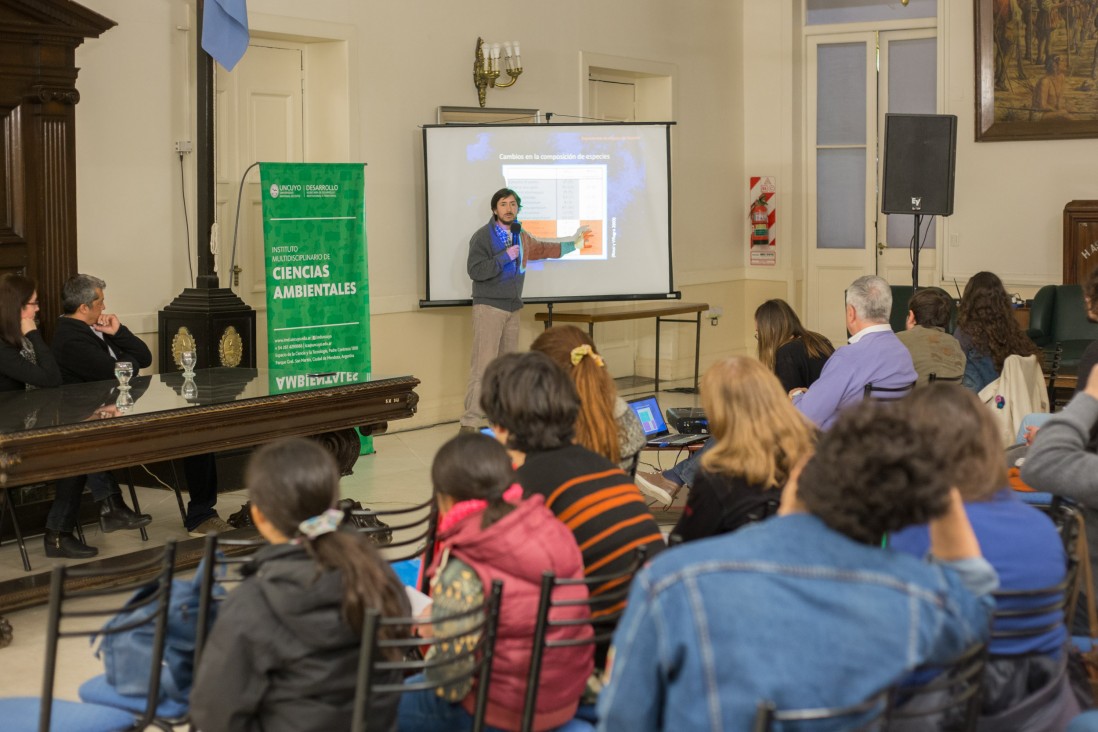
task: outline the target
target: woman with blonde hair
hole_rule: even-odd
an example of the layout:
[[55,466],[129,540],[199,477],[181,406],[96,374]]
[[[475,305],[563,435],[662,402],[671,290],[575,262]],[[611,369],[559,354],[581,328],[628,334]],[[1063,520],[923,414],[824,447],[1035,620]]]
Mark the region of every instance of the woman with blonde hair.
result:
[[761,304],[756,310],[754,315],[757,335],[757,351],[759,360],[768,368],[775,372],[787,393],[796,388],[808,388],[819,376],[825,363],[834,351],[834,347],[827,338],[818,333],[806,330],[789,304],[780,299],[771,299]]
[[618,396],[615,384],[590,337],[580,329],[573,326],[566,325],[548,328],[534,340],[530,350],[544,353],[567,373],[575,386],[580,398],[580,410],[576,421],[575,442],[628,470],[632,469],[634,457],[645,444],[645,436],[638,418],[624,401]]
[[701,469],[692,485],[683,515],[673,533],[688,541],[729,532],[773,514],[780,500],[781,490],[798,460],[813,451],[814,429],[792,404],[778,379],[758,360],[747,357],[733,357],[718,362],[707,370],[701,382],[701,399],[713,437],[701,461]]

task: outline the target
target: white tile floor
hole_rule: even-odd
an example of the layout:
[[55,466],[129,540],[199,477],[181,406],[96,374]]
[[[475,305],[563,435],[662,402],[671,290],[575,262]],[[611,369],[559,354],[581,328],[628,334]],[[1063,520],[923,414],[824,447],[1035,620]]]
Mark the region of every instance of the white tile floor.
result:
[[[457,433],[457,422],[417,430],[392,433],[375,438],[376,454],[360,458],[352,474],[341,482],[342,495],[358,500],[371,507],[405,506],[425,501],[430,495],[430,464],[437,449]],[[42,676],[46,606],[9,613],[8,618],[14,627],[14,643],[0,650],[0,695],[39,695]],[[89,526],[85,536],[88,543],[100,549],[100,558],[124,554],[169,538],[186,539],[187,535],[181,524],[175,497],[171,491],[139,488],[141,508],[155,517],[149,528],[150,543],[143,543],[137,531],[105,534]],[[58,698],[75,699],[79,684],[103,670],[85,639],[73,639],[61,642],[55,693]],[[14,543],[0,546],[0,580],[21,576],[23,571]],[[680,455],[675,452],[645,452],[640,470],[668,468]],[[242,492],[220,493],[217,507],[223,518],[238,509],[246,498]],[[35,571],[50,567],[52,560],[45,558],[41,537],[28,540],[30,559]],[[697,406],[696,395],[660,392],[660,406]],[[671,511],[656,510],[656,516],[666,532],[675,524],[685,496],[681,494]],[[642,388],[623,393],[624,397],[646,393]],[[689,385],[684,382],[665,386]]]

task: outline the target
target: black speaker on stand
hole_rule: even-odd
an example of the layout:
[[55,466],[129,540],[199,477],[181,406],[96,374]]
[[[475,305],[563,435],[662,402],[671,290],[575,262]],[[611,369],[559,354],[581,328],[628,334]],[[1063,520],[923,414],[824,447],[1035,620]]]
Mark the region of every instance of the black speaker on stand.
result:
[[921,245],[920,230],[923,216],[950,216],[953,212],[957,117],[952,115],[886,114],[884,168],[882,192],[882,212],[886,214],[901,214],[914,215],[914,237],[912,245],[912,287],[918,289],[918,270]]

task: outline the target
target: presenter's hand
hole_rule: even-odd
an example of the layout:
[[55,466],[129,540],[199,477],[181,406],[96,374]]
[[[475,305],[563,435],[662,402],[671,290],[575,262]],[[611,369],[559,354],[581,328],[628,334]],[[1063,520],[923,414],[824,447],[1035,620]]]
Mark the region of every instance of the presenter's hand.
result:
[[33,316],[29,317],[21,317],[21,331],[23,335],[27,335],[28,333],[37,329],[37,326],[34,320]]
[[519,245],[514,245],[507,248],[506,252],[510,260],[514,261],[519,255]]
[[588,247],[589,240],[594,236],[589,226],[584,225],[579,227],[574,235],[574,238],[576,242],[577,248],[584,249]]
[[112,314],[102,314],[93,328],[100,332],[110,335],[115,335],[118,331],[121,325],[116,315]]

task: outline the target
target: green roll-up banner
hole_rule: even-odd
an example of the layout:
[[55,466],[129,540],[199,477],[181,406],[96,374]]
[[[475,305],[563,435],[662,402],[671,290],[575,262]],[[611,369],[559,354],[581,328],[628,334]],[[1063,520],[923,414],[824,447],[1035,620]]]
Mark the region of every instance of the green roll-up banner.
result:
[[[295,391],[368,379],[371,368],[363,164],[260,163],[261,175],[267,302],[268,360],[272,392]],[[373,451],[367,437],[363,452]]]

